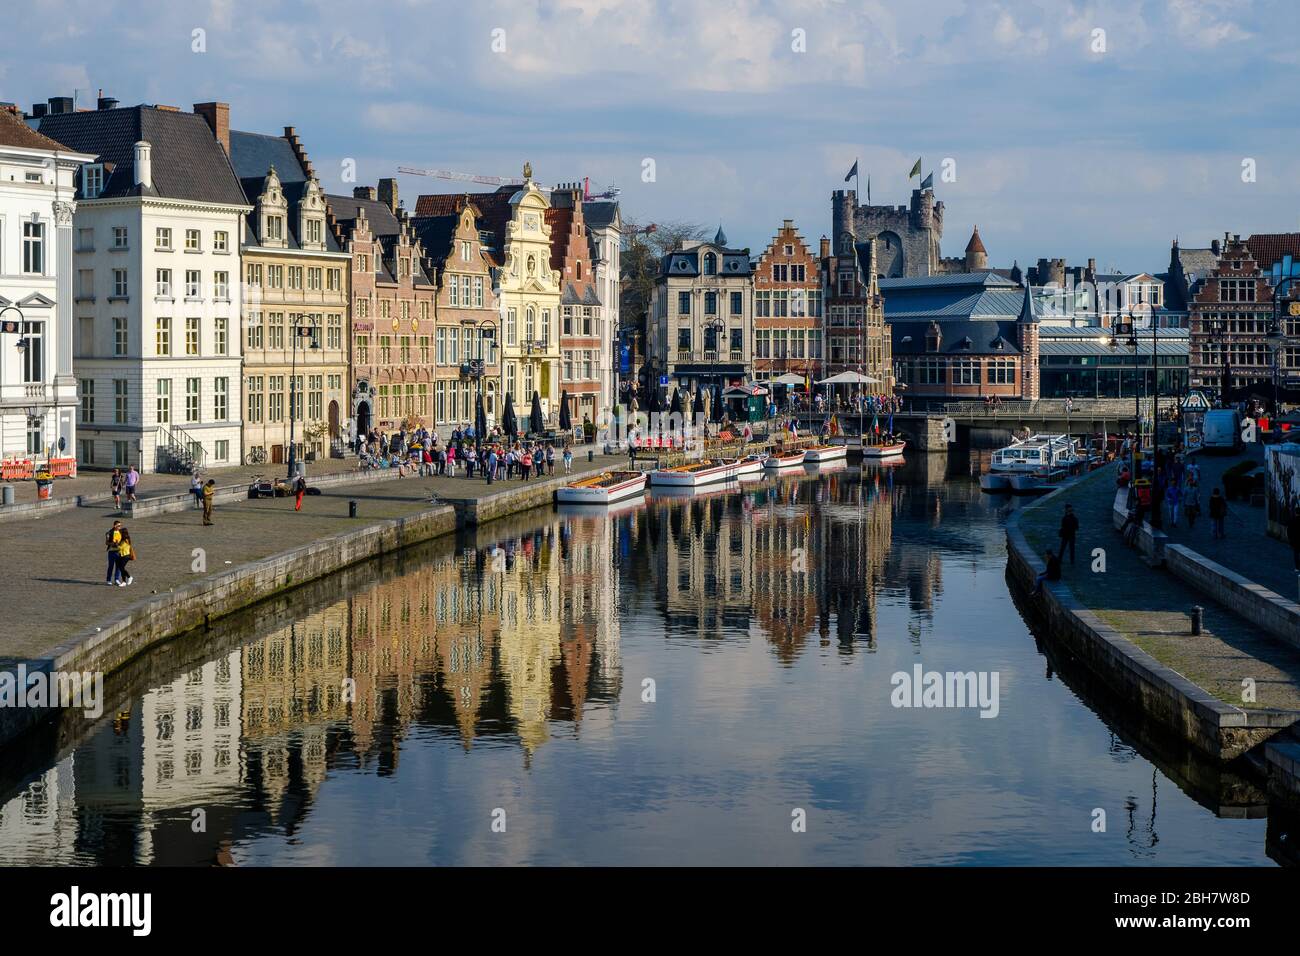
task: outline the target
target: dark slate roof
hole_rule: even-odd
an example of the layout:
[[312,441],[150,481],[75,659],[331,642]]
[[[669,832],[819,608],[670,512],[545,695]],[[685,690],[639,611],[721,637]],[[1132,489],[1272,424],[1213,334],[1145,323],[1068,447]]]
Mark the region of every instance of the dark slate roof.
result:
[[395,215],[386,203],[380,200],[360,199],[350,196],[328,194],[326,197],[327,205],[337,220],[345,224],[349,224],[358,217],[358,211],[363,208],[373,234],[380,237],[395,235],[400,231],[400,225]]
[[[135,107],[47,115],[40,120],[40,133],[67,145],[72,150],[98,156],[98,161],[113,167],[100,196],[118,197],[139,195],[240,206],[248,205],[245,195],[226,155],[203,118],[194,114],[141,105]],[[143,190],[134,183],[134,143],[146,140],[151,146],[152,187]]]
[[1025,283],[1022,301],[1021,310],[1019,314],[1019,322],[1026,324],[1036,324],[1039,320],[1034,308],[1032,289],[1029,283]]
[[982,270],[968,273],[943,273],[930,276],[883,278],[878,281],[882,290],[911,290],[924,291],[939,287],[959,287],[966,286],[985,289],[1006,288],[1020,288],[1020,284],[1011,280],[996,270]]
[[411,219],[411,224],[423,248],[426,258],[433,262],[440,269],[452,251],[452,243],[460,217],[455,214],[433,216],[416,216]]
[[713,249],[719,256],[718,274],[724,276],[747,276],[752,274],[752,263],[747,249],[715,248],[706,244],[686,250],[679,250],[668,253],[661,259],[660,276],[677,276],[688,277],[702,275],[702,268],[700,258],[706,251]]
[[[1105,343],[1104,335],[1107,330],[1095,326],[1081,327],[1056,327],[1048,325],[1042,327],[1039,340],[1040,355],[1047,356],[1076,357],[1081,356],[1111,356],[1117,354],[1131,354],[1122,336],[1118,345],[1113,347]],[[1163,357],[1188,357],[1190,344],[1190,334],[1187,328],[1159,327],[1155,330],[1158,354]],[[1138,329],[1138,353],[1150,356],[1153,342],[1152,329]]]
[[67,146],[30,128],[20,115],[7,108],[0,108],[0,145],[27,149],[59,151],[69,151]]
[[307,177],[289,141],[281,136],[230,130],[231,161],[236,173],[241,180],[253,178],[260,179],[264,178],[270,166],[274,165],[278,177],[287,188],[288,184],[305,182]]
[[589,283],[585,284],[584,290],[581,294],[571,281],[565,284],[562,294],[561,302],[565,305],[577,305],[598,306],[602,304],[593,286]]
[[[1018,355],[1016,322],[1012,321],[978,320],[953,320],[940,322],[941,336],[939,352],[929,354],[950,355]],[[893,354],[898,355],[927,355],[927,337],[931,321],[890,321]]]
[[619,203],[615,201],[603,201],[589,200],[583,202],[582,207],[584,220],[590,230],[597,230],[606,228],[614,221],[619,211]]

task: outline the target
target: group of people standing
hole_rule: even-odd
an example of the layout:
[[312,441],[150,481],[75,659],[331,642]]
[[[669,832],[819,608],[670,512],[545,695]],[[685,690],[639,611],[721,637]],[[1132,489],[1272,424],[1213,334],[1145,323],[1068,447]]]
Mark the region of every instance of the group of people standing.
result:
[[106,585],[124,587],[132,584],[134,580],[128,569],[129,563],[135,559],[136,555],[129,531],[120,520],[115,520],[105,536],[105,546],[107,561]]
[[[1163,530],[1166,514],[1171,527],[1178,527],[1180,518],[1186,517],[1188,530],[1193,529],[1202,512],[1202,499],[1200,466],[1196,461],[1181,454],[1157,451],[1150,470],[1135,477],[1128,461],[1122,458],[1117,483],[1119,488],[1130,488],[1128,516],[1122,529],[1129,542],[1146,521],[1154,529]],[[1207,501],[1213,539],[1226,538],[1225,521],[1228,514],[1227,501],[1217,485],[1212,490]]]

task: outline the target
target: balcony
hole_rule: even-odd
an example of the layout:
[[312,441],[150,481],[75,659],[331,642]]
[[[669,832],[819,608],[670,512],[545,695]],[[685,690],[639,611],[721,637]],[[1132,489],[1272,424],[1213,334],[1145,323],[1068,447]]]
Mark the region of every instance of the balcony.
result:
[[688,363],[692,361],[692,351],[689,349],[678,349],[676,353],[676,362],[681,363]]

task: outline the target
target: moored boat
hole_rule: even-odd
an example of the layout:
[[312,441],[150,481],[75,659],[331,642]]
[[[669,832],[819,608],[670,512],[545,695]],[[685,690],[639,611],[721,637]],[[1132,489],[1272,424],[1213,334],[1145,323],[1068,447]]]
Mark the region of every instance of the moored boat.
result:
[[729,459],[705,459],[684,465],[656,470],[650,473],[650,481],[652,485],[670,486],[694,488],[735,477],[737,472],[737,461]]
[[848,449],[846,445],[828,445],[816,445],[804,449],[804,463],[814,464],[846,458]]
[[884,458],[902,456],[906,443],[900,440],[874,445],[869,444],[861,446],[861,452],[864,458]]
[[775,470],[797,466],[803,463],[805,459],[805,452],[802,448],[788,452],[774,452],[768,455],[764,463],[765,470]]
[[737,462],[736,467],[735,476],[740,477],[758,474],[761,474],[764,468],[766,457],[758,454],[751,454],[742,458]]
[[992,456],[989,472],[981,477],[981,490],[989,492],[1006,492],[1029,493],[1037,484],[1030,478],[1023,478],[1017,487],[1015,478],[1022,475],[1031,476],[1037,472],[1045,476],[1058,470],[1068,472],[1078,457],[1076,444],[1069,435],[1036,434],[995,451]]
[[628,471],[612,471],[588,476],[568,484],[556,491],[556,500],[561,503],[605,505],[632,497],[643,493],[646,483],[646,475],[640,472]]
[[990,471],[980,476],[980,484],[982,491],[993,493],[1008,493],[1011,489],[1011,473]]

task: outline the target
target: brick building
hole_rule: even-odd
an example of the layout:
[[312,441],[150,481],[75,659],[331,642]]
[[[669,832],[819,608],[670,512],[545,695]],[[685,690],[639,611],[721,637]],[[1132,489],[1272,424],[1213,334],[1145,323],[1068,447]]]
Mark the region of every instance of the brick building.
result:
[[561,291],[560,313],[561,389],[570,393],[570,413],[574,426],[587,421],[603,425],[607,406],[602,404],[609,352],[609,340],[603,335],[604,321],[602,302],[598,293],[584,208],[582,184],[561,184],[551,194],[552,207],[546,212],[546,220],[551,229],[552,269],[559,275]]
[[820,274],[824,289],[825,377],[847,371],[855,371],[879,380],[880,385],[870,385],[869,392],[888,392],[894,384],[893,349],[885,319],[884,304],[880,289],[874,254],[880,246],[873,240],[851,244],[849,253],[832,254],[830,240],[822,237]]
[[754,332],[752,380],[761,383],[788,374],[796,374],[809,383],[820,374],[822,360],[823,294],[821,264],[798,233],[792,221],[787,219],[759,258],[754,270]]
[[415,217],[412,222],[425,254],[425,272],[437,285],[436,329],[434,355],[434,421],[439,427],[473,424],[476,398],[481,389],[488,423],[496,422],[501,412],[501,396],[498,305],[493,286],[492,261],[479,229],[479,209],[461,195],[450,214]]
[[396,180],[383,178],[376,187],[356,187],[352,197],[332,195],[327,197],[329,223],[341,247],[351,255],[351,427],[349,437],[377,428],[396,432],[403,423],[435,425],[432,398],[434,379],[433,347],[436,287],[424,270],[424,252],[406,213],[399,209]]
[[1273,356],[1271,344],[1282,340],[1270,336],[1273,326],[1273,290],[1267,274],[1257,261],[1248,243],[1238,235],[1225,236],[1215,270],[1203,278],[1189,303],[1191,339],[1189,382],[1191,388],[1203,388],[1216,400],[1228,393],[1258,383],[1273,382]]

